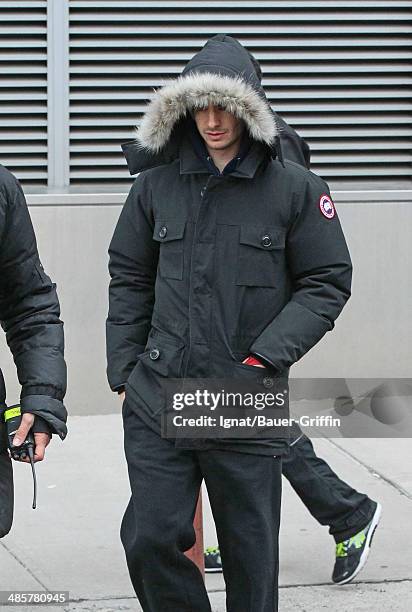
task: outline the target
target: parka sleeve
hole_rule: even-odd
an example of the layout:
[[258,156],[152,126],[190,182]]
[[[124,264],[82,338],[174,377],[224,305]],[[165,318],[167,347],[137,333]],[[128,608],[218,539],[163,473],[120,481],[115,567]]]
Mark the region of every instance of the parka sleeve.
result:
[[15,362],[19,381],[22,387],[20,403],[22,412],[29,412],[45,420],[51,433],[57,433],[63,440],[67,433],[66,423],[67,413],[62,401],[66,390],[66,365],[64,359],[64,340],[63,323],[60,319],[60,307],[55,286],[45,272],[39,258],[35,236],[29,213],[23,192],[17,180],[11,174],[7,180],[7,188],[2,188],[0,192],[2,227],[0,258],[0,321]]
[[[250,348],[250,352],[262,357],[280,370],[288,368],[302,357],[323,337],[326,332],[333,329],[334,323],[351,294],[352,263],[342,229],[335,209],[328,206],[327,198],[331,198],[328,186],[322,179],[310,173],[301,192],[297,195],[295,207],[287,237],[286,250],[287,263],[293,280],[293,290],[290,300],[254,341]],[[325,201],[328,216],[334,210],[333,216],[329,219],[322,211],[322,205]]]
[[109,271],[111,278],[109,289],[109,309],[106,328],[107,374],[110,386],[113,391],[122,390],[137,360],[138,354],[144,351],[150,329],[154,300],[154,287],[157,273],[158,245],[153,239],[154,222],[151,207],[150,193],[146,192],[144,174],[142,172],[134,183],[122,210],[109,247]]

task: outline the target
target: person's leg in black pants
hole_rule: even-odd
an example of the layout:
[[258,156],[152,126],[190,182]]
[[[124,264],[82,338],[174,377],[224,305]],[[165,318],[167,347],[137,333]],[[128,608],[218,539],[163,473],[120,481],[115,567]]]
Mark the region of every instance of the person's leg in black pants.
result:
[[199,461],[205,481],[216,526],[226,586],[227,612],[275,612],[278,608],[278,537],[280,521],[281,483],[281,458],[223,451],[205,451],[199,453]]
[[193,527],[194,514],[201,482],[201,476],[195,452],[176,449],[172,441],[163,438],[144,424],[130,407],[130,400],[126,399],[123,408],[125,450],[132,494],[122,521],[120,533],[133,586],[144,612],[207,612],[211,610],[202,576],[196,565],[183,554],[195,543],[195,533]]
[[311,440],[303,434],[290,446],[288,454],[283,456],[282,467],[282,472],[314,518],[322,525],[329,525],[329,531],[337,543],[351,537],[364,528],[370,521],[376,508],[376,503],[366,495],[357,491],[337,476],[327,463],[316,455]]
[[0,452],[0,538],[8,534],[11,528],[13,520],[14,502],[13,470],[10,457],[6,449],[5,451]]

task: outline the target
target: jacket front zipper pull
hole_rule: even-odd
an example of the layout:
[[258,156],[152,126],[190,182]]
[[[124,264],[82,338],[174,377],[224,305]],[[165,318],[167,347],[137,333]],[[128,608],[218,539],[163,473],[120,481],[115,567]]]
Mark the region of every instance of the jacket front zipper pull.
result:
[[201,198],[203,198],[208,186],[210,181],[212,177],[212,175],[209,175],[209,176],[206,183],[205,184],[201,189],[200,192]]

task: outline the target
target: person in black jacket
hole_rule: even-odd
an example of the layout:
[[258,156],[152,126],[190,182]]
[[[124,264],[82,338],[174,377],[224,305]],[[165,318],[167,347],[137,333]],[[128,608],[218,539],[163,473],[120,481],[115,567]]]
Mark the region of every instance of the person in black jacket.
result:
[[[373,535],[381,516],[381,505],[365,494],[359,492],[338,477],[326,461],[316,454],[311,441],[296,424],[293,429],[289,446],[289,452],[282,457],[282,473],[287,479],[308,510],[320,524],[329,526],[329,532],[335,540],[336,557],[332,573],[332,581],[337,584],[346,584],[355,578],[367,561]],[[310,169],[310,146],[299,135],[278,113],[274,112],[276,122],[280,129],[280,140],[284,157]],[[218,546],[208,546],[205,551],[205,570],[210,573],[222,571],[220,551]],[[263,74],[259,63],[249,51],[249,56],[254,66],[258,79],[262,81]],[[196,150],[207,168],[208,165],[206,148],[200,142]]]
[[[108,378],[112,391],[127,393],[122,408],[125,450],[132,494],[121,524],[121,536],[131,579],[144,611],[211,612],[201,573],[183,553],[194,544],[193,516],[202,477],[206,482],[219,537],[229,612],[272,612],[277,609],[278,535],[280,516],[281,456],[288,452],[288,441],[275,433],[266,439],[218,440],[210,438],[170,439],[161,436],[162,417],[168,407],[162,381],[171,378],[227,378],[254,383],[263,392],[273,389],[277,378],[287,379],[290,368],[330,330],[350,296],[352,265],[340,224],[327,184],[308,170],[282,157],[277,124],[247,51],[231,36],[215,35],[187,64],[181,76],[157,91],[140,124],[137,142],[125,148],[133,156],[133,172],[140,172],[129,193],[109,247],[110,288],[107,327]],[[197,153],[195,126],[209,152],[207,168]],[[262,361],[266,369],[247,364],[251,356]]]
[[[63,402],[66,388],[66,367],[63,355],[64,349],[63,323],[60,319],[60,308],[55,286],[45,272],[39,258],[34,232],[23,192],[19,183],[9,171],[0,165],[0,321],[15,362],[19,381],[22,387],[20,401],[22,416],[21,424],[14,437],[13,444],[17,446],[22,443],[32,428],[35,440],[34,461],[42,461],[53,433],[64,439],[67,433],[66,421],[67,415]],[[6,409],[6,390],[3,376],[0,369],[0,537],[6,535],[11,528],[13,516],[13,479],[11,462],[7,448],[7,438],[3,414]]]

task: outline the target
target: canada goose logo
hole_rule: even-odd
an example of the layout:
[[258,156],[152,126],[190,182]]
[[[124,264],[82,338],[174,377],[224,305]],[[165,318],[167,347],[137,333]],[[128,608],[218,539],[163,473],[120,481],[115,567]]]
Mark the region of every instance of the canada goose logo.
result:
[[320,198],[319,203],[320,210],[321,212],[326,218],[331,219],[335,216],[335,208],[333,203],[331,199],[327,194],[323,194]]

